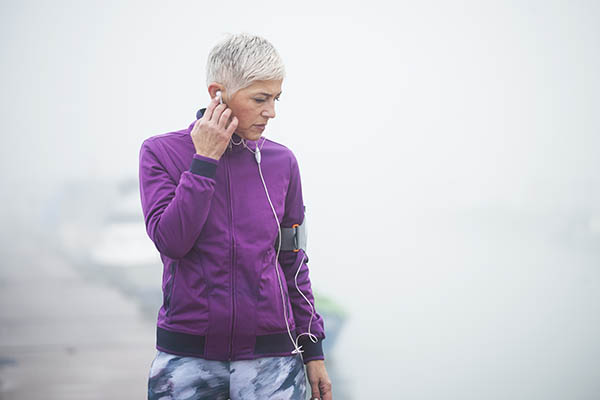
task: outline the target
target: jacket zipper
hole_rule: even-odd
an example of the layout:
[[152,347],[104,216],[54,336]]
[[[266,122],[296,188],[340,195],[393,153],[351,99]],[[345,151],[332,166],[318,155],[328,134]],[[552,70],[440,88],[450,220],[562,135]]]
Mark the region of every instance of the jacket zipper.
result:
[[233,230],[233,208],[231,190],[231,178],[229,164],[229,160],[227,160],[228,191],[229,203],[230,230],[230,234],[232,246],[231,268],[230,281],[231,291],[232,309],[231,334],[230,339],[229,354],[228,358],[230,361],[232,357],[233,347],[233,341],[235,321],[235,275],[234,271],[235,263],[235,238]]

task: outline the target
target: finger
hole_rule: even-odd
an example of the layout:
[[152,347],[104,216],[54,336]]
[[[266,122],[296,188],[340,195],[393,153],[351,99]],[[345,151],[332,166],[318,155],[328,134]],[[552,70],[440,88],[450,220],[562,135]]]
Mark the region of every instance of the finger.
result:
[[327,380],[322,380],[319,386],[321,395],[323,400],[332,400],[332,396],[331,383]]
[[318,386],[318,381],[314,382],[310,382],[311,388],[311,400],[317,399],[315,400],[321,400],[320,394],[320,390]]
[[204,114],[203,113],[203,118],[206,118],[206,120],[210,120],[212,116],[214,110],[219,103],[219,97],[217,96],[215,96],[211,101],[207,107],[207,108]]
[[238,121],[237,117],[234,116],[229,125],[226,132],[228,136],[232,136],[234,132],[238,125]]
[[228,106],[224,104],[220,104],[218,105],[217,105],[213,112],[212,116],[210,120],[215,123],[218,124],[222,113],[227,107]]
[[230,119],[231,113],[232,113],[231,109],[227,108],[228,109],[224,110],[219,119],[219,121],[218,123],[221,128],[225,129]]
[[196,121],[192,130],[193,133],[195,131],[200,128],[197,127],[202,123],[204,115],[203,117],[197,120]]

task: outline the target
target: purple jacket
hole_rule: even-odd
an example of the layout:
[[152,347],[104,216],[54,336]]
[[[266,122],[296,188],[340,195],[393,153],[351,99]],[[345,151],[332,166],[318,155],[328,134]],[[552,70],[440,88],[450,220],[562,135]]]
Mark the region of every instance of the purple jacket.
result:
[[[228,148],[219,160],[197,155],[190,134],[195,121],[187,129],[153,136],[143,142],[140,152],[139,180],[142,206],[147,232],[160,253],[164,266],[162,283],[163,304],[158,313],[156,348],[167,353],[194,356],[212,360],[238,360],[262,357],[291,355],[294,349],[285,322],[280,288],[275,267],[278,227],[264,189],[253,153],[241,145]],[[283,228],[303,223],[304,208],[298,162],[289,148],[268,139],[246,142],[252,149],[261,144],[261,168],[270,198]],[[277,262],[288,309],[288,324],[294,339],[301,333],[308,332],[312,309],[296,288],[294,277],[301,261],[305,257],[297,279],[298,286],[314,307],[306,253],[281,250]],[[314,344],[306,334],[297,339],[302,347],[304,363],[316,359],[324,359],[322,341],[325,337],[323,319],[315,309],[309,331],[319,339]],[[241,138],[235,133],[233,139],[238,143]]]

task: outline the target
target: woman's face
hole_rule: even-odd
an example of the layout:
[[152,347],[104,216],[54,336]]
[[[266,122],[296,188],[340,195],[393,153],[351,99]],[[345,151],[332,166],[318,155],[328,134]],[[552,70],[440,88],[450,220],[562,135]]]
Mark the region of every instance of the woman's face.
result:
[[232,111],[233,115],[237,117],[238,121],[238,126],[235,132],[239,136],[248,140],[256,141],[260,138],[269,120],[276,117],[275,108],[275,101],[278,100],[281,93],[282,80],[259,80],[253,82],[251,85],[234,93],[233,97],[229,98],[225,92],[224,100]]

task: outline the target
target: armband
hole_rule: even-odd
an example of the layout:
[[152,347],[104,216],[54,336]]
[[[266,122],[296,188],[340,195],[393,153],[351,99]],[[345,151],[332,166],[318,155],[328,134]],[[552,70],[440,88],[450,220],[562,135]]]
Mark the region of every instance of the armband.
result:
[[[294,224],[291,228],[287,228],[281,227],[281,246],[280,250],[289,250],[297,252],[301,249],[306,252],[307,246],[307,234],[306,213],[305,215],[302,224]],[[278,238],[275,243],[275,248],[277,248]]]

